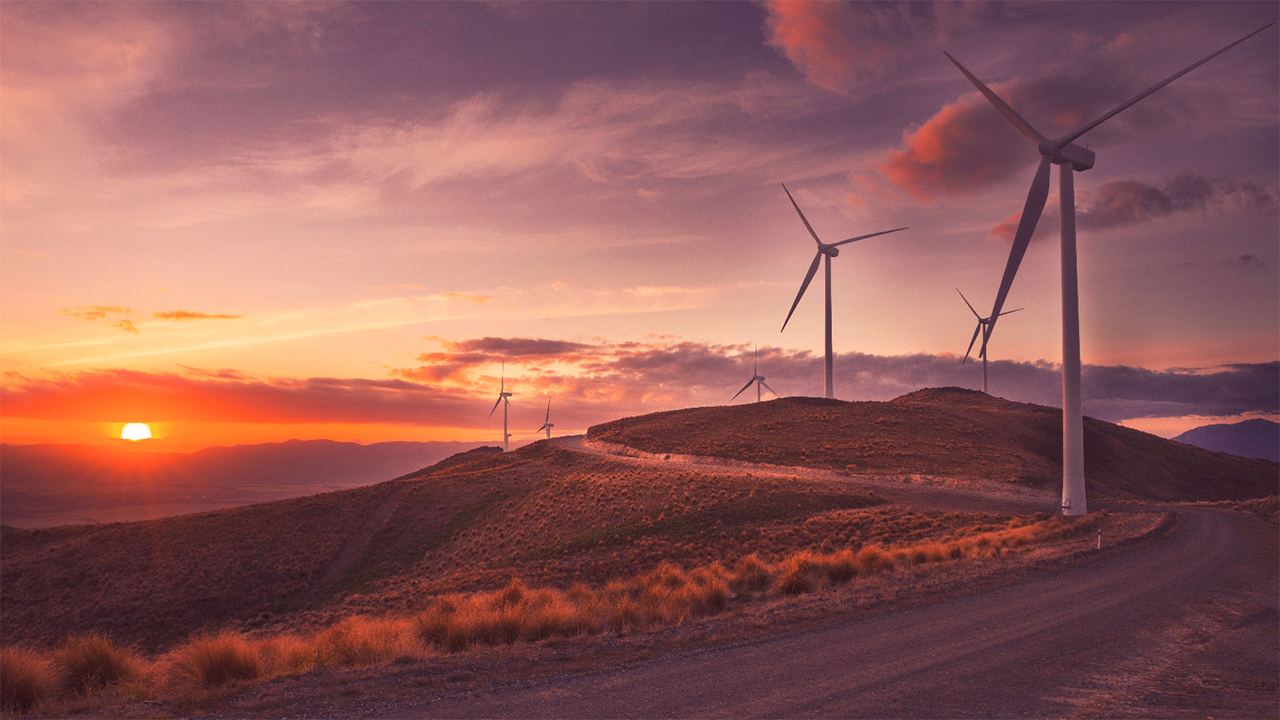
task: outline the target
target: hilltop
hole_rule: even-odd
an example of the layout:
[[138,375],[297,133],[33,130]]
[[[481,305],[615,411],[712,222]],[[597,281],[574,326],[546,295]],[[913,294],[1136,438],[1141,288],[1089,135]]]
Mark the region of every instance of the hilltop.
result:
[[1247,457],[1275,461],[1280,461],[1280,423],[1263,419],[1252,419],[1232,424],[1216,424],[1201,426],[1176,436],[1173,440],[1210,450]]
[[[1000,481],[1057,492],[1061,482],[1061,411],[1055,408],[1004,400],[979,392],[955,388],[933,388],[913,392],[887,402],[854,402],[796,397],[742,405],[685,409],[622,419],[590,427],[587,438],[621,444],[648,452],[700,455],[766,463],[827,468],[861,474],[919,474]],[[1084,421],[1087,489],[1093,497],[1127,500],[1184,501],[1247,499],[1275,494],[1279,470],[1276,463],[1213,452],[1088,417]]]

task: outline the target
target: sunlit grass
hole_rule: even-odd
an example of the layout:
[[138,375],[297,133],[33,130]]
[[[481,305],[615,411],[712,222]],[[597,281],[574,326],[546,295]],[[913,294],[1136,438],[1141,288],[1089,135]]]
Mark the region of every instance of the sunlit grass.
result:
[[985,531],[896,547],[873,544],[822,551],[800,550],[770,562],[753,553],[742,557],[729,569],[717,561],[689,569],[664,561],[647,572],[593,586],[577,583],[565,588],[529,587],[517,578],[495,591],[448,594],[431,598],[413,613],[375,617],[355,614],[316,632],[250,637],[230,632],[200,635],[156,658],[144,660],[100,637],[75,638],[47,655],[19,648],[5,648],[0,674],[6,711],[25,712],[60,693],[67,696],[137,677],[152,684],[151,692],[163,698],[281,675],[348,667],[366,666],[549,639],[631,632],[673,625],[724,612],[736,604],[810,593],[913,567],[993,556],[1011,548],[1074,536],[1092,530],[1106,515],[1100,513],[1078,518],[1017,519]]

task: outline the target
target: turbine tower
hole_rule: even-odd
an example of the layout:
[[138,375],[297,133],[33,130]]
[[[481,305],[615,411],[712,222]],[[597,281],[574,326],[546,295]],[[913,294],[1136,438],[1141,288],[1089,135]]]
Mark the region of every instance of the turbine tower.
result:
[[1083,424],[1081,401],[1078,297],[1073,173],[1094,167],[1095,153],[1073,142],[1107,120],[1203,64],[1268,28],[1270,23],[1156,84],[1104,114],[1055,139],[1045,137],[949,54],[944,53],[983,95],[1024,135],[1036,143],[1041,159],[1030,188],[994,304],[983,334],[985,344],[993,331],[1015,275],[1047,200],[1051,165],[1060,165],[1059,182],[1061,221],[1061,265],[1063,360],[1063,486],[1061,512],[1068,515],[1081,515],[1087,512],[1084,475]]
[[[957,287],[957,291],[977,320],[978,324],[972,337],[964,358],[962,361],[962,365],[966,363],[974,344],[979,334],[984,328],[990,324],[990,318],[981,317]],[[987,336],[985,333],[983,343],[981,346],[979,355],[982,359],[983,367],[983,393],[987,393]],[[1001,316],[1013,313],[1021,310],[1024,308],[1018,308],[1014,310],[1002,312]]]
[[534,431],[535,434],[544,430],[546,430],[546,438],[550,440],[551,434],[551,429],[555,425],[549,421],[550,399],[548,399],[546,418],[543,426]]
[[757,402],[761,401],[761,387],[767,389],[776,396],[779,395],[764,382],[766,378],[758,374],[758,348],[755,349],[755,359],[753,365],[753,378],[745,385],[731,398],[731,402],[743,392],[749,388],[753,383],[757,385]]
[[831,258],[839,255],[839,246],[856,241],[908,229],[904,227],[863,235],[828,244],[821,241],[783,183],[783,188],[806,228],[817,244],[817,251],[804,280],[782,327],[783,331],[799,302],[817,271],[819,263],[825,256],[825,288],[826,292],[825,339],[825,398],[834,399],[833,382],[832,318],[831,307]]
[[508,431],[508,414],[509,402],[508,398],[512,396],[512,393],[505,391],[505,362],[503,362],[502,371],[502,376],[499,396],[493,408],[490,413],[490,418],[499,405],[503,405],[504,413],[503,419],[504,423],[503,428],[503,452],[508,451],[511,435]]

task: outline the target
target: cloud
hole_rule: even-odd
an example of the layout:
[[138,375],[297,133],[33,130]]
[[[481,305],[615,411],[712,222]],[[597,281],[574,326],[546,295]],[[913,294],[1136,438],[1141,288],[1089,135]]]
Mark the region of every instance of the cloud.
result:
[[1034,161],[1028,164],[1029,155],[1022,138],[1005,126],[1006,122],[981,95],[971,93],[948,105],[918,128],[903,132],[905,149],[890,151],[876,169],[894,186],[909,193],[919,200],[928,201],[938,195],[965,196],[1010,177],[1016,168],[1026,166],[1028,182],[1034,174]]
[[212,319],[239,319],[245,317],[241,315],[217,314],[212,314],[194,311],[180,310],[156,312],[151,315],[156,319],[178,321]]
[[[475,384],[496,383],[497,378],[487,374],[499,359],[494,352],[505,348],[512,351],[507,357],[507,383],[512,387],[525,387],[579,404],[579,413],[603,419],[603,408],[587,409],[586,405],[605,402],[616,415],[696,405],[725,403],[732,392],[735,381],[748,379],[753,358],[748,346],[708,344],[664,338],[641,342],[564,343],[530,338],[482,338],[451,343],[441,352],[420,355],[421,367],[400,371],[404,376]],[[1085,412],[1110,421],[1169,415],[1227,415],[1280,410],[1280,363],[1266,363],[1218,368],[1157,371],[1119,366],[1085,366],[1083,377]],[[962,365],[954,356],[924,354],[889,356],[848,353],[835,356],[838,392],[844,399],[887,400],[923,387],[952,386],[974,387],[981,375],[974,364]],[[1014,400],[1059,406],[1061,387],[1060,366],[1045,362],[998,361],[990,364],[991,376],[999,378],[1000,395]],[[760,370],[775,389],[786,394],[818,394],[821,390],[823,357],[805,352],[762,346],[759,358]]]
[[60,374],[40,380],[9,375],[0,389],[4,416],[61,420],[115,421],[122,417],[147,418],[147,422],[327,423],[373,423],[438,425],[451,426],[460,417],[466,427],[468,417],[476,414],[471,394],[455,389],[443,389],[396,379],[381,380],[322,378],[294,379],[253,379],[233,371],[207,372],[157,373],[123,370],[97,370],[80,373]]
[[1261,269],[1267,266],[1266,262],[1254,255],[1246,254],[1229,260],[1225,260],[1220,263],[1224,268],[1251,269]]
[[74,308],[65,308],[60,310],[60,313],[69,317],[75,317],[90,321],[94,321],[103,319],[109,316],[128,316],[132,314],[133,310],[120,306],[109,306],[93,305]]
[[[532,422],[551,397],[558,426],[569,430],[625,416],[692,406],[724,404],[751,375],[754,358],[748,346],[711,344],[668,338],[641,341],[584,343],[533,338],[482,338],[445,343],[443,352],[422,354],[420,367],[403,370],[390,379],[330,378],[255,378],[231,369],[211,370],[184,368],[181,373],[99,370],[31,378],[8,371],[0,388],[0,417],[113,422],[125,417],[161,422],[300,423],[378,424],[491,429],[486,413],[498,386],[496,350],[508,350],[506,389],[513,392],[513,423]],[[1107,420],[1196,415],[1219,416],[1280,412],[1280,362],[1159,371],[1121,366],[1084,366],[1082,379],[1085,414]],[[923,387],[956,386],[975,387],[982,372],[975,364],[962,365],[954,356],[921,354],[892,356],[845,353],[834,358],[838,395],[849,400],[887,400]],[[989,369],[999,395],[1017,401],[1056,405],[1060,402],[1060,367],[1046,362],[996,361]],[[787,395],[821,393],[822,357],[808,352],[762,346],[758,367],[773,388]]]
[[[893,186],[925,202],[940,196],[971,196],[1010,178],[1024,177],[1028,187],[1035,173],[1037,157],[1033,143],[1021,135],[977,90],[958,97],[922,124],[903,132],[903,148],[889,151],[875,169]],[[1036,77],[1012,79],[1002,83],[983,78],[981,71],[970,68],[1042,134],[1052,138],[1102,114],[1140,90],[1142,81],[1132,77],[1123,63],[1097,60],[1078,74],[1050,73]],[[1166,92],[1148,98],[1093,130],[1079,142],[1114,147],[1189,117],[1192,110],[1175,94]],[[957,71],[958,84],[969,85]]]
[[135,325],[132,320],[126,318],[118,320],[110,325],[113,327],[132,334],[138,334],[139,330]]
[[771,0],[765,4],[768,44],[780,49],[790,62],[803,73],[809,82],[832,92],[849,93],[872,79],[878,79],[887,65],[918,55],[920,38],[933,39],[943,37],[953,28],[970,25],[981,8],[973,4],[913,2],[902,3],[842,2]]
[[1261,210],[1275,208],[1278,202],[1272,192],[1254,183],[1239,184],[1229,179],[1210,179],[1190,173],[1178,175],[1160,187],[1133,180],[1121,180],[1106,182],[1100,189],[1097,199],[1077,213],[1080,227],[1101,229],[1148,222],[1185,212],[1222,214],[1230,212]]
[[[1218,215],[1276,209],[1277,205],[1276,193],[1254,182],[1239,183],[1228,178],[1211,179],[1195,173],[1182,173],[1158,185],[1127,179],[1109,181],[1103,184],[1092,198],[1078,204],[1076,214],[1078,228],[1098,230],[1149,223],[1181,214]],[[1039,237],[1058,232],[1060,214],[1056,199],[1051,199],[1042,214],[1034,237]],[[1012,243],[1021,215],[1019,211],[1011,215],[993,228],[990,234]]]

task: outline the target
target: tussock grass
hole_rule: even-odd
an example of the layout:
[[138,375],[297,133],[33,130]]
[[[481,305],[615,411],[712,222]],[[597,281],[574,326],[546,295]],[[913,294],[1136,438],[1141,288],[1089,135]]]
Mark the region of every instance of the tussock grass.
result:
[[143,665],[141,658],[135,653],[118,645],[103,635],[93,634],[69,638],[63,646],[50,654],[50,660],[59,673],[62,688],[72,695],[106,688],[137,677],[141,672]]
[[888,548],[874,544],[823,551],[802,550],[771,561],[749,553],[728,569],[717,561],[688,570],[665,560],[647,572],[593,586],[577,583],[565,589],[529,587],[516,578],[498,590],[437,596],[412,615],[373,617],[355,614],[314,633],[250,638],[231,632],[200,635],[149,663],[100,636],[74,638],[47,656],[19,648],[5,648],[0,671],[5,712],[23,712],[54,696],[60,686],[69,695],[139,677],[159,682],[158,692],[203,692],[235,682],[317,670],[374,665],[493,646],[667,626],[726,611],[735,600],[799,595],[914,566],[993,556],[1007,548],[1060,539],[1092,530],[1106,515],[1100,513],[1079,518],[1036,516],[1030,523],[1018,519],[951,538]]
[[192,682],[205,687],[216,687],[238,680],[254,680],[262,674],[262,661],[254,644],[239,634],[228,632],[199,636],[172,652],[170,680],[176,683]]
[[0,650],[0,710],[7,714],[22,714],[34,708],[47,699],[53,696],[59,683],[57,671],[51,664],[37,653],[20,647],[6,647]]

